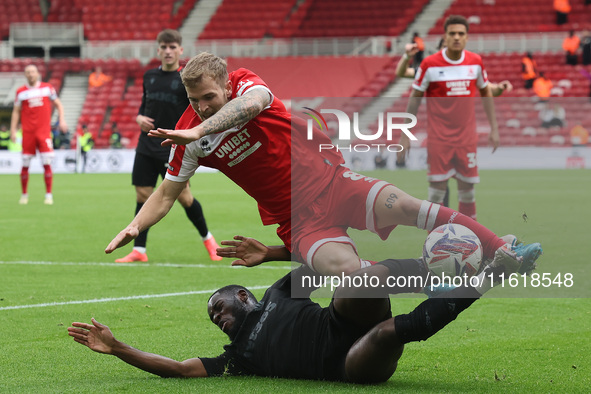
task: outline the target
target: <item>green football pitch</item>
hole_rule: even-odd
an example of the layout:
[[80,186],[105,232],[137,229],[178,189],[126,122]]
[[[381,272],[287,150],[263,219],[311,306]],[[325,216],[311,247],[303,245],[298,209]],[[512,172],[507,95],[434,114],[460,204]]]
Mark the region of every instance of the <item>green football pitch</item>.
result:
[[[482,171],[477,193],[478,220],[499,235],[513,233],[527,242],[541,242],[545,253],[540,259],[538,271],[557,275],[572,274],[574,287],[566,288],[557,281],[545,289],[497,288],[426,342],[407,344],[396,373],[387,383],[375,386],[249,377],[232,377],[188,380],[159,378],[132,367],[111,356],[97,354],[71,340],[65,329],[74,321],[89,321],[92,316],[110,327],[117,338],[137,348],[180,360],[197,356],[210,357],[219,355],[228,338],[207,319],[206,302],[212,291],[231,282],[257,288],[255,295],[262,296],[264,289],[289,271],[290,263],[270,263],[251,269],[230,267],[230,261],[210,262],[197,234],[178,204],[150,231],[148,241],[149,263],[117,264],[112,262],[132,250],[129,245],[111,255],[103,254],[107,243],[131,220],[136,201],[129,174],[57,174],[54,179],[54,206],[43,206],[43,175],[31,175],[28,206],[18,205],[20,190],[18,175],[0,175],[0,393],[24,392],[151,392],[155,393],[212,392],[588,392],[591,385],[591,274],[588,269],[591,170],[564,171]],[[254,200],[220,174],[199,174],[192,178],[192,190],[203,205],[210,229],[218,241],[240,234],[254,237],[268,244],[278,244],[274,228],[261,225]],[[397,228],[385,243],[367,232],[351,231],[362,256],[375,260],[393,257],[417,257],[427,233],[413,228]],[[426,198],[425,172],[378,171],[367,173],[390,181],[419,198]],[[422,298],[393,298],[392,314],[409,313]],[[319,304],[327,305],[330,300],[318,297]],[[457,199],[452,189],[452,208]]]

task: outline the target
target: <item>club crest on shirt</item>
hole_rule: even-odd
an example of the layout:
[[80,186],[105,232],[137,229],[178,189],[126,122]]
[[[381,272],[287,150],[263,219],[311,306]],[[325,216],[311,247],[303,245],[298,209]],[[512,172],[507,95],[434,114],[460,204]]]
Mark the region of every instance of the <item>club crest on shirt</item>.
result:
[[199,141],[200,146],[204,153],[205,152],[209,152],[212,150],[209,140],[205,139],[206,138],[201,138]]

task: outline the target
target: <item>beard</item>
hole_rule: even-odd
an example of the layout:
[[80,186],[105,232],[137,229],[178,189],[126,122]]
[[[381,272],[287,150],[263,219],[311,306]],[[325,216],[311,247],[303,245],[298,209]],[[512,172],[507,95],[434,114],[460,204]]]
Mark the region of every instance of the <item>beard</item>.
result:
[[227,334],[231,340],[234,340],[240,328],[244,322],[249,312],[244,307],[244,306],[236,300],[234,304],[234,321],[231,329]]

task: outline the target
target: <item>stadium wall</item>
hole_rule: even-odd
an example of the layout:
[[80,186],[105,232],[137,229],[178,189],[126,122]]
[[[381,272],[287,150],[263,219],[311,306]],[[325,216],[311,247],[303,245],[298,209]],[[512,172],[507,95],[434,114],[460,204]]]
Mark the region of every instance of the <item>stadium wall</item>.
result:
[[[511,147],[501,148],[492,155],[492,149],[488,147],[478,149],[478,165],[480,169],[563,169],[582,168],[591,169],[591,147],[559,147],[555,148],[519,147]],[[86,169],[86,173],[131,173],[135,154],[135,149],[104,149],[89,151]],[[363,147],[357,145],[358,152],[342,151],[348,166],[356,170],[371,170],[375,169],[374,158],[378,153],[376,149],[365,152]],[[53,166],[53,173],[76,173],[76,150],[56,150]],[[19,174],[21,170],[21,153],[0,151],[0,174]],[[407,170],[426,170],[426,148],[413,148],[407,162]],[[31,162],[30,173],[43,174],[43,168],[38,156]],[[395,153],[387,153],[387,169],[395,169]],[[216,172],[216,170],[204,167],[200,167],[197,172]]]
[[[85,172],[90,173],[131,173],[135,155],[135,149],[98,149],[89,151]],[[73,148],[69,150],[56,150],[52,166],[53,173],[75,173],[77,164],[76,159],[76,152]],[[22,154],[17,152],[0,151],[0,174],[20,174],[22,162]],[[31,161],[30,173],[36,173],[41,174],[45,171],[38,156]],[[200,167],[197,172],[216,172],[216,170],[204,167]]]

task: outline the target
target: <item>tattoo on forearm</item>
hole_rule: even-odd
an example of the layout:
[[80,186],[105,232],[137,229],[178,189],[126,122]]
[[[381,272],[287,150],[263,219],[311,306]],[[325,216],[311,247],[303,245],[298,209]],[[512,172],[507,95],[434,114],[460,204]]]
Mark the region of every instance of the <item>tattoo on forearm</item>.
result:
[[393,204],[395,203],[398,198],[396,194],[392,192],[386,200],[385,206],[388,208],[392,208]]
[[269,95],[267,91],[261,89],[244,96],[236,98],[230,101],[225,105],[213,116],[202,123],[203,130],[206,135],[224,131],[236,126],[245,124],[259,114],[266,104],[264,105]]

